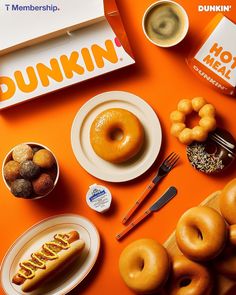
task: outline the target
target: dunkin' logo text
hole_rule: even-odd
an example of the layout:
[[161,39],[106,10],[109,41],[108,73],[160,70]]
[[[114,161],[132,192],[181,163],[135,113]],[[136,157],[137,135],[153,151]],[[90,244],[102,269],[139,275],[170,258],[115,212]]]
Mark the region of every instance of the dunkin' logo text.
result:
[[232,72],[236,67],[236,56],[235,56],[230,52],[226,50],[225,51],[222,45],[221,47],[218,43],[214,43],[212,47],[210,49],[208,54],[203,58],[203,62],[211,68],[217,71],[217,73],[222,77],[224,77],[230,81]]
[[44,87],[48,87],[54,81],[60,83],[66,78],[71,80],[75,75],[79,76],[83,75],[87,72],[92,72],[97,68],[103,68],[105,65],[105,61],[114,64],[118,62],[118,57],[116,52],[115,45],[120,47],[121,45],[116,37],[114,44],[112,40],[106,40],[103,47],[96,44],[94,44],[89,48],[83,48],[79,51],[72,51],[70,55],[63,54],[58,58],[50,58],[50,67],[42,63],[38,63],[34,66],[27,66],[23,73],[21,70],[16,70],[11,77],[5,76],[0,76],[0,101],[12,99],[17,89],[24,93],[29,93],[35,91],[40,84]]

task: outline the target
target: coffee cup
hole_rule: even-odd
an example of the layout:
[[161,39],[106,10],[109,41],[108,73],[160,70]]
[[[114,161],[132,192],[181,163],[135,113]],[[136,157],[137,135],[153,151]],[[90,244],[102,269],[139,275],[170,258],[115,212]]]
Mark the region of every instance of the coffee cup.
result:
[[152,43],[160,47],[165,47],[165,48],[174,46],[180,43],[185,37],[188,31],[189,27],[189,21],[188,16],[184,8],[176,2],[168,0],[161,0],[156,2],[149,6],[144,14],[142,24],[144,33],[148,40]]

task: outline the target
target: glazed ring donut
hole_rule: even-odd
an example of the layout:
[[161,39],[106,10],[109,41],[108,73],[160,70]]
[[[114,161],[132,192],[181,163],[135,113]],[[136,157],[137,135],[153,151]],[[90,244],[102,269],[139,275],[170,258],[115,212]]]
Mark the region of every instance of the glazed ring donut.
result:
[[229,229],[229,242],[223,252],[217,260],[216,259],[215,266],[216,268],[219,273],[231,279],[235,280],[236,278],[236,258],[235,254],[236,248],[236,225],[231,225]]
[[236,224],[232,225],[229,227],[229,239],[230,243],[232,246],[236,246]]
[[176,241],[179,248],[185,256],[192,260],[197,261],[207,261],[214,258],[219,255],[225,245],[227,237],[227,229],[226,224],[222,216],[215,210],[211,208],[202,206],[203,207],[194,207],[185,212],[179,220],[176,229]]
[[153,240],[149,239],[140,239],[130,244],[125,248],[121,254],[119,261],[119,268],[121,276],[128,287],[134,291],[140,293],[147,293],[159,290],[162,288],[168,278],[170,267],[170,263],[168,254],[165,248],[160,244]]
[[120,163],[124,162],[128,160],[137,154],[140,150],[143,144],[144,138],[144,130],[142,125],[137,117],[132,113],[124,109],[116,108],[112,108],[104,111],[97,116],[93,122],[90,129],[90,142],[96,154],[103,159],[110,162],[115,163]]
[[[206,102],[204,98],[200,97],[196,97],[191,100],[187,99],[183,99],[179,101],[177,109],[170,114],[170,119],[172,123],[171,130],[171,134],[179,139],[180,142],[187,145],[191,144],[193,141],[204,142],[207,138],[209,132],[214,130],[216,127],[215,113],[215,109],[213,105]],[[186,115],[190,115],[193,111],[197,112],[200,117],[199,125],[198,125],[191,129],[187,127],[185,123],[186,119]]]
[[200,264],[192,261],[182,255],[178,255],[173,257],[172,262],[172,273],[169,286],[168,293],[170,295],[184,295],[188,294],[195,295],[206,295],[211,294],[212,289],[213,285],[212,277],[210,273],[207,268]]
[[222,191],[220,195],[219,204],[220,209],[221,213],[229,224],[236,224],[236,178],[235,178],[226,185]]

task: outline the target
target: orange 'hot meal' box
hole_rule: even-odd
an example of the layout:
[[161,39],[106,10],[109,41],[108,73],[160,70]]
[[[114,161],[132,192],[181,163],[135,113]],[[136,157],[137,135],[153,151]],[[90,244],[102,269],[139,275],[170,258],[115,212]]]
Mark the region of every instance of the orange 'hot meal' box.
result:
[[226,94],[235,96],[236,92],[236,25],[221,14],[217,14],[209,24],[200,38],[198,45],[188,57],[187,62],[189,66],[198,77],[206,82],[217,90]]
[[[41,6],[36,10],[34,5],[27,5],[28,1],[23,0],[18,4],[8,4],[11,10],[2,9],[0,13],[0,34],[5,34],[4,42],[0,42],[0,109],[5,108],[56,90],[135,63],[123,25],[116,5],[115,0],[71,0],[70,6],[66,1],[58,0],[54,1],[55,12],[44,12],[42,8],[50,9],[49,5]],[[15,26],[7,26],[11,21]],[[70,17],[64,17],[66,13]],[[34,14],[37,13],[37,19]],[[35,19],[33,23],[31,18]]]

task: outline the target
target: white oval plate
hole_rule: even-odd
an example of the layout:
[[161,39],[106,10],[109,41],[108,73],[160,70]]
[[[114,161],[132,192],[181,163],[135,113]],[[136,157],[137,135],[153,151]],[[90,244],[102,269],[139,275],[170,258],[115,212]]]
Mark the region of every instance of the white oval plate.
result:
[[[98,232],[94,225],[88,220],[82,216],[70,214],[65,214],[51,217],[36,224],[29,229],[15,241],[6,254],[1,265],[1,283],[4,290],[8,295],[18,295],[22,294],[35,295],[59,295],[66,294],[78,285],[88,274],[94,265],[98,256],[100,245],[100,240]],[[70,267],[66,269],[66,273],[61,274],[54,280],[50,281],[43,286],[32,292],[26,293],[22,292],[20,286],[15,285],[10,281],[19,268],[19,262],[30,257],[30,254],[38,250],[45,241],[50,241],[55,234],[59,232],[67,232],[72,230],[77,230],[84,241],[86,245],[79,258]]]
[[[80,165],[89,173],[99,179],[112,182],[122,182],[131,180],[143,174],[151,167],[158,155],[160,150],[162,138],[162,133],[159,120],[153,109],[141,98],[131,93],[119,91],[113,91],[100,94],[91,99],[81,107],[74,120],[71,132],[71,142],[73,151]],[[98,114],[109,108],[123,108],[128,110],[136,115],[144,126],[145,134],[145,143],[141,152],[134,158],[122,164],[113,164],[106,161],[97,156],[90,143],[90,126]]]

